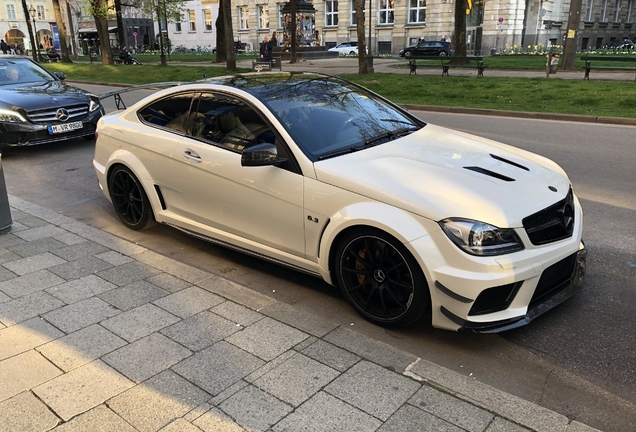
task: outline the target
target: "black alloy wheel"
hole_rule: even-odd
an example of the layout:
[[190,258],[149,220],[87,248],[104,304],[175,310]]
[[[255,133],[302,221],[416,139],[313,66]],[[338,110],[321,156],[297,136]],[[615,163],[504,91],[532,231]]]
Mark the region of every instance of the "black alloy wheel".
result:
[[405,53],[404,51],[404,56],[407,57],[407,58],[412,56],[412,52],[410,51],[406,51]]
[[445,51],[441,51],[439,54],[440,57],[444,57],[448,55],[447,54]]
[[113,169],[109,179],[109,190],[112,202],[116,212],[120,219],[125,225],[134,230],[142,230],[153,226],[155,222],[151,206],[144,190],[139,181],[131,171],[123,165],[119,165]]
[[408,325],[430,309],[430,296],[425,278],[417,262],[402,244],[382,231],[371,229],[366,229],[353,232],[345,237],[338,247],[336,258],[336,275],[343,294],[349,301],[365,318],[379,325],[397,327]]

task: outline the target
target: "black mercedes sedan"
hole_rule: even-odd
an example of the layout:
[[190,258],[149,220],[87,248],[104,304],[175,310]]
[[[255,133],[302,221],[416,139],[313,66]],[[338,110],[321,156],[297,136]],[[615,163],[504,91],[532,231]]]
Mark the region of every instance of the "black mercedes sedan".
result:
[[98,97],[64,82],[65,76],[60,71],[53,74],[28,58],[16,56],[0,55],[0,147],[13,146],[37,145],[82,137],[93,139],[97,122],[104,113]]

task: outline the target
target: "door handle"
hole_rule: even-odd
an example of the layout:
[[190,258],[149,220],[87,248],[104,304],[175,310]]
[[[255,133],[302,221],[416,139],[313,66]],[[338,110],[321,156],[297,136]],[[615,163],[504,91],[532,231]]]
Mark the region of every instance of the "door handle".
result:
[[184,157],[188,160],[193,162],[200,163],[202,160],[200,156],[190,150],[186,150],[185,152],[184,150]]

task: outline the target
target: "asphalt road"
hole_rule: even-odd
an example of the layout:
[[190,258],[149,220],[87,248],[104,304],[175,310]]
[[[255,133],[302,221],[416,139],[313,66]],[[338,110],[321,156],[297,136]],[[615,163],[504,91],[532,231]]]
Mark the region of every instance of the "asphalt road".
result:
[[[526,327],[498,335],[461,334],[433,329],[424,322],[396,331],[373,326],[359,317],[335,289],[314,278],[191,238],[171,228],[158,226],[143,232],[129,231],[119,222],[111,206],[99,190],[91,163],[94,142],[81,140],[61,144],[5,150],[2,161],[9,193],[140,244],[152,250],[225,277],[282,301],[353,328],[362,333],[519,396],[605,431],[636,431],[636,318],[632,310],[636,301],[636,195],[633,188],[636,183],[636,128],[604,125],[418,112],[427,121],[481,135],[536,152],[557,161],[568,173],[584,208],[585,218],[584,238],[590,253],[586,286],[583,292]],[[141,95],[127,94],[124,99],[130,103]],[[98,94],[104,87],[90,86]]]

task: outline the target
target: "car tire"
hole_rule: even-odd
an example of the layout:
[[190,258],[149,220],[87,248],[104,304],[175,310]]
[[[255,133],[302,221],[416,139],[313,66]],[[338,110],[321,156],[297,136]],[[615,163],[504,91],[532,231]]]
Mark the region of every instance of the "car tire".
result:
[[404,57],[407,57],[408,58],[412,56],[412,53],[410,51],[406,51],[405,53],[404,51]]
[[388,327],[402,327],[412,323],[425,313],[430,312],[430,295],[428,285],[419,264],[403,244],[383,231],[371,228],[351,230],[342,238],[337,247],[335,258],[335,271],[337,280],[344,296],[360,314],[373,323]]
[[356,55],[356,52],[355,51],[351,51],[350,50],[349,55]]
[[122,165],[118,165],[111,170],[108,183],[110,196],[116,212],[121,221],[129,228],[135,230],[142,230],[151,227],[156,223],[154,217],[151,205],[145,192],[140,182],[130,169]]
[[447,53],[443,51],[439,53],[440,58],[441,57],[443,57],[447,56]]

